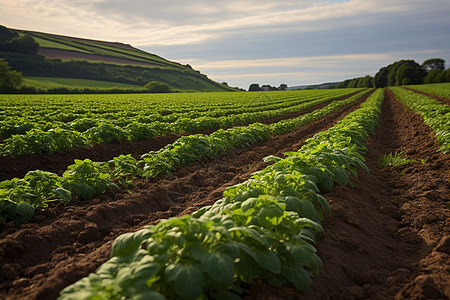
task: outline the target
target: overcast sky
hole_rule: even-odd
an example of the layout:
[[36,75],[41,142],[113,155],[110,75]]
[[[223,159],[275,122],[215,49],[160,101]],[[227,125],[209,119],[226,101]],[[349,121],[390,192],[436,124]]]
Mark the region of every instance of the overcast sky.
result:
[[0,24],[6,27],[126,43],[171,60],[190,65],[214,80],[247,89],[251,83],[277,85],[284,83],[290,86],[328,82],[375,74],[380,68],[400,59],[412,59],[421,64],[425,59],[438,57],[446,60],[446,67],[450,67],[450,0],[297,0],[272,1],[268,0],[190,0],[151,0],[0,0]]

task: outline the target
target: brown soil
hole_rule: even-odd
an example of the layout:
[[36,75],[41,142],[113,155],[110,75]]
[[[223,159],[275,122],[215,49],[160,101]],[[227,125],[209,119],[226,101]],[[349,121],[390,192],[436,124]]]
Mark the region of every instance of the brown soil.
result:
[[301,147],[302,141],[316,133],[332,126],[361,103],[361,99],[326,117],[319,121],[311,123],[289,134],[274,137],[267,142],[259,144],[253,147],[239,150],[217,159],[201,162],[177,171],[172,175],[149,180],[137,180],[131,194],[123,191],[112,190],[88,203],[74,200],[65,206],[57,205],[42,212],[37,212],[29,224],[25,224],[18,228],[3,228],[0,237],[0,298],[13,299],[54,299],[61,289],[94,271],[102,263],[107,260],[112,241],[120,234],[136,230],[147,224],[156,222],[161,219],[191,213],[203,206],[211,204],[221,198],[223,192],[226,187],[245,181],[254,172],[268,165],[261,160],[266,156],[274,154],[281,156],[283,152],[295,150]]
[[[366,156],[370,175],[363,172],[352,180],[355,187],[338,187],[324,196],[330,201],[331,211],[324,219],[325,237],[318,245],[318,252],[323,261],[323,270],[314,278],[311,290],[304,293],[298,293],[293,288],[277,289],[254,286],[252,299],[450,299],[450,172],[448,154],[435,153],[439,147],[430,128],[424,124],[420,117],[407,109],[394,99],[394,95],[388,89],[382,109],[380,125],[374,137],[367,140],[369,150]],[[417,163],[391,169],[378,166],[377,159],[385,154],[402,151],[408,157],[427,161],[423,163]]]
[[439,101],[443,104],[450,105],[450,99],[448,99],[444,97],[439,96],[431,94],[421,91],[410,88],[405,88],[416,93],[422,94],[435,99]]
[[[312,289],[306,293],[299,293],[292,288],[276,289],[257,284],[251,287],[251,299],[450,299],[450,271],[449,198],[450,180],[448,155],[435,152],[438,146],[431,131],[418,116],[408,111],[388,93],[382,108],[381,124],[375,137],[368,140],[367,161],[371,174],[362,173],[352,181],[356,187],[338,187],[324,196],[330,201],[331,209],[324,222],[326,236],[318,245],[319,254],[325,264],[321,273],[314,278]],[[298,149],[304,140],[319,131],[327,129],[357,106],[358,101],[319,121],[307,125],[292,133],[277,137],[253,147],[236,151],[218,159],[202,162],[176,171],[172,177],[166,176],[150,180],[137,180],[132,194],[121,191],[111,191],[90,202],[74,201],[65,206],[57,205],[43,212],[38,212],[31,222],[18,228],[4,228],[0,234],[0,299],[55,299],[61,289],[92,272],[107,259],[112,241],[120,234],[136,230],[149,223],[154,223],[163,218],[184,215],[219,199],[225,187],[244,181],[254,172],[267,166],[260,159],[271,154],[280,156],[284,152]],[[393,170],[377,167],[377,157],[396,151],[403,151],[410,157],[427,160],[424,164],[418,163]]]
[[[15,178],[13,177],[23,178],[28,171],[33,170],[42,170],[52,172],[61,175],[66,170],[68,166],[74,163],[74,159],[83,159],[88,158],[94,161],[107,161],[122,154],[131,154],[137,158],[150,151],[157,151],[166,145],[174,142],[180,135],[173,134],[168,136],[156,137],[149,139],[136,141],[116,142],[109,144],[98,144],[91,147],[81,148],[75,148],[68,152],[64,153],[49,155],[41,154],[27,155],[29,156],[10,157],[0,156],[0,181]],[[274,123],[281,120],[298,117],[328,105],[331,100],[314,107],[290,114],[261,121],[261,123],[268,124]],[[345,96],[334,99],[341,100],[346,99],[357,93],[357,92]],[[209,134],[212,131],[204,131],[199,133]],[[248,124],[239,124],[243,126]]]

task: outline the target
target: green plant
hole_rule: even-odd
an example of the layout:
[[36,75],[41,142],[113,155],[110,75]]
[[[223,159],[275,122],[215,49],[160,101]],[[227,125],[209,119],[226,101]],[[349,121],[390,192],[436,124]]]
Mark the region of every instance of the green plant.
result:
[[107,188],[112,187],[118,188],[118,186],[111,182],[111,177],[108,171],[107,163],[100,163],[94,162],[88,159],[82,160],[74,159],[75,164],[69,166],[63,175],[64,180],[63,183],[63,187],[69,190],[73,193],[80,196],[83,200],[90,200],[96,195],[103,193]]
[[11,180],[7,180],[0,182],[0,223],[9,221],[13,221],[16,226],[29,221],[34,214],[35,208],[43,208],[47,207],[49,202],[56,201],[60,201],[66,203],[71,200],[71,193],[62,187],[62,182],[60,177],[52,173],[38,170],[38,171],[29,171],[23,179],[15,178]]
[[394,87],[390,89],[395,93],[397,98],[413,111],[418,114],[421,115],[425,123],[432,128],[435,133],[436,139],[442,146],[436,151],[442,151],[445,153],[450,153],[450,106],[448,105],[442,104],[437,100],[424,95],[419,94],[403,88]]
[[331,189],[334,182],[345,185],[349,180],[349,174],[356,176],[359,166],[367,170],[363,163],[364,143],[368,135],[374,132],[383,98],[383,90],[378,90],[360,108],[343,119],[331,130],[315,135],[299,151],[288,153],[284,159],[272,156],[267,158],[276,162],[262,171],[255,173],[248,181],[225,189],[223,198],[210,206],[203,207],[192,215],[169,219],[136,232],[123,235],[116,239],[111,250],[111,259],[104,264],[93,274],[68,287],[61,292],[61,299],[82,298],[111,299],[153,297],[157,299],[169,298],[192,299],[234,299],[243,294],[240,284],[260,279],[277,286],[292,283],[300,290],[309,289],[311,278],[321,267],[321,262],[313,245],[324,232],[320,224],[323,211],[328,211],[328,203],[319,193],[319,186],[325,190]]
[[379,166],[386,167],[397,167],[413,163],[417,163],[419,162],[415,159],[414,159],[403,157],[403,152],[398,152],[394,153],[391,153],[383,155],[383,156],[378,158],[378,162]]
[[127,189],[132,183],[132,178],[136,176],[140,176],[144,173],[138,164],[138,160],[131,156],[131,154],[127,155],[122,155],[115,157],[108,162],[112,165],[111,171],[112,169],[111,174],[113,178],[118,180],[118,183],[122,185]]

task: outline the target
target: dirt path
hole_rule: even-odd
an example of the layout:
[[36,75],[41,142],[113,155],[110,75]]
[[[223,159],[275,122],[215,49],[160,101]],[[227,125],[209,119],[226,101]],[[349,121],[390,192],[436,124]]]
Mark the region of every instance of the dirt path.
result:
[[162,177],[150,180],[138,180],[132,194],[121,191],[111,191],[88,203],[73,201],[66,206],[60,205],[35,215],[31,223],[22,225],[19,229],[13,228],[4,229],[0,235],[0,299],[54,299],[61,289],[92,272],[107,259],[112,241],[119,235],[126,232],[134,231],[148,223],[155,223],[160,219],[190,213],[205,205],[211,204],[221,198],[224,188],[247,180],[251,173],[264,168],[267,164],[262,162],[262,158],[271,154],[280,155],[287,151],[297,150],[305,139],[332,126],[340,119],[359,106],[363,99],[346,106],[341,110],[326,117],[319,121],[311,123],[289,134],[275,137],[264,143],[228,154],[218,159],[202,162],[176,171],[173,177]]
[[[69,165],[73,164],[74,159],[83,159],[88,158],[94,161],[107,161],[122,154],[131,154],[137,158],[150,151],[156,151],[168,144],[172,143],[182,135],[171,134],[172,135],[143,140],[133,141],[128,141],[120,143],[117,142],[109,144],[97,144],[92,147],[80,148],[73,148],[70,152],[50,155],[39,154],[17,157],[4,157],[0,156],[0,181],[15,178],[13,177],[23,178],[28,171],[37,169],[52,172],[61,175],[66,170]],[[268,124],[274,123],[281,120],[298,117],[328,105],[332,100],[317,106],[294,113],[262,121],[261,123]],[[357,92],[338,98],[334,100],[341,100],[346,99],[357,93]],[[203,131],[202,133],[207,134],[213,131]]]
[[[325,237],[318,245],[318,252],[324,263],[322,272],[313,279],[312,289],[305,293],[299,293],[290,287],[280,290],[257,285],[253,287],[251,299],[450,299],[450,161],[449,154],[435,153],[439,147],[430,128],[424,124],[420,117],[408,110],[401,104],[395,100],[392,92],[388,91],[382,108],[381,123],[374,138],[369,138],[367,159],[370,175],[362,172],[352,181],[356,187],[338,187],[324,196],[330,201],[331,211],[324,221]],[[384,154],[402,151],[409,157],[426,161],[392,169],[378,167],[377,159]]]

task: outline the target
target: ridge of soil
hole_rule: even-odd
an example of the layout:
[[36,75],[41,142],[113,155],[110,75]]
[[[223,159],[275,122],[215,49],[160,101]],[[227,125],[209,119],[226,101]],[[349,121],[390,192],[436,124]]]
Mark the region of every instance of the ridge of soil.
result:
[[[137,158],[150,151],[156,151],[168,144],[175,142],[182,135],[176,134],[171,135],[156,137],[150,139],[120,142],[115,142],[108,144],[96,144],[91,147],[79,148],[73,148],[71,151],[63,153],[56,153],[51,155],[41,154],[35,154],[26,156],[12,157],[0,156],[0,181],[11,179],[15,177],[23,178],[29,170],[42,170],[52,172],[61,175],[66,170],[68,166],[74,163],[74,159],[83,159],[87,158],[96,161],[107,161],[122,154],[126,155],[131,154]],[[259,123],[270,124],[283,120],[298,117],[323,107],[333,101],[346,99],[359,92],[355,92],[348,95],[334,99],[308,109],[278,117],[265,120]],[[209,134],[214,131],[203,131],[198,133]],[[247,124],[235,125],[238,126],[249,125]]]
[[[252,287],[250,299],[432,299],[450,299],[450,156],[436,151],[439,146],[430,127],[424,124],[420,116],[411,111],[398,101],[390,90],[386,89],[386,95],[380,118],[380,125],[375,135],[367,140],[368,152],[366,156],[370,174],[361,171],[358,177],[352,180],[355,187],[335,187],[332,192],[323,195],[330,203],[331,210],[324,220],[325,237],[317,244],[318,253],[323,262],[323,268],[319,274],[313,278],[311,290],[301,293],[292,288],[274,288],[263,285],[256,285]],[[403,152],[404,156],[418,160],[419,162],[396,168],[379,167],[377,159],[387,153]]]
[[411,88],[404,88],[406,89],[414,92],[420,94],[424,95],[437,100],[441,102],[443,104],[450,105],[450,99],[447,99],[447,98],[435,95],[425,92],[421,91]]
[[88,203],[77,200],[71,201],[65,206],[58,204],[35,215],[29,224],[24,224],[18,228],[4,228],[0,234],[0,299],[55,299],[63,288],[94,271],[109,258],[110,247],[115,238],[121,234],[137,230],[148,224],[153,224],[164,218],[189,214],[220,199],[226,187],[245,181],[254,172],[268,166],[261,159],[271,154],[280,156],[285,152],[299,149],[304,140],[316,133],[332,126],[339,120],[359,106],[369,94],[360,99],[350,104],[318,121],[309,123],[293,132],[282,136],[274,136],[268,141],[249,148],[238,150],[213,160],[199,162],[194,165],[176,170],[172,176],[163,176],[149,180],[137,179],[132,194],[123,191],[111,190]]

